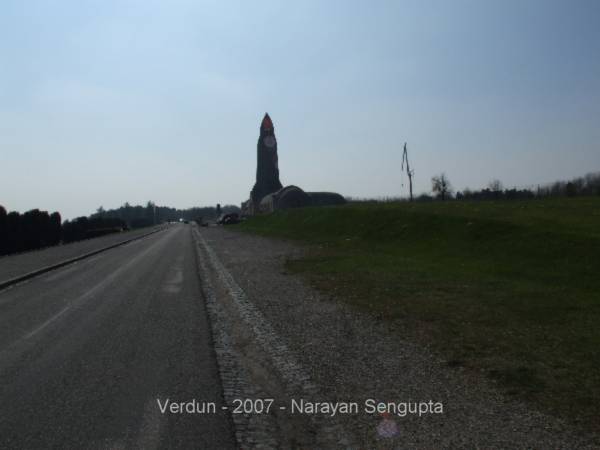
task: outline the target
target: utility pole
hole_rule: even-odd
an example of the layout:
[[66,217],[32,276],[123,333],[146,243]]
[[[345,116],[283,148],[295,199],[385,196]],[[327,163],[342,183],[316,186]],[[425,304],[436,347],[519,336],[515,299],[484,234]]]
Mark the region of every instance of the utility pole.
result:
[[405,143],[404,145],[401,170],[404,170],[404,166],[406,163],[406,172],[408,176],[409,182],[409,186],[410,200],[412,203],[413,199],[413,195],[412,178],[414,174],[414,170],[410,170],[408,158],[407,148],[407,144]]

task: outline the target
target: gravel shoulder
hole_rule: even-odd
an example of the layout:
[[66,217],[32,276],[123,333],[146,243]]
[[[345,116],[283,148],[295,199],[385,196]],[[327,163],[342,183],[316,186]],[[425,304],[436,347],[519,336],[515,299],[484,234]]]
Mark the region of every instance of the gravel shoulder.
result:
[[[577,432],[569,424],[531,409],[529,405],[504,397],[482,376],[450,366],[421,343],[410,342],[403,337],[402,322],[390,323],[375,319],[313,289],[302,278],[286,273],[284,265],[287,259],[301,257],[304,250],[295,244],[219,228],[201,228],[202,237],[245,294],[246,300],[257,308],[297,360],[316,387],[315,400],[326,402],[356,402],[363,406],[366,399],[387,403],[420,402],[443,403],[443,413],[384,417],[379,414],[367,414],[361,411],[357,414],[340,415],[335,419],[352,435],[351,444],[339,447],[385,448],[599,448],[600,437]],[[397,429],[393,437],[385,437],[385,424]],[[321,417],[324,424],[331,418]]]
[[112,234],[100,237],[74,242],[68,244],[49,247],[38,250],[9,255],[0,257],[0,281],[3,281],[18,277],[42,268],[56,264],[79,256],[88,253],[138,237],[157,229],[149,227],[125,232]]

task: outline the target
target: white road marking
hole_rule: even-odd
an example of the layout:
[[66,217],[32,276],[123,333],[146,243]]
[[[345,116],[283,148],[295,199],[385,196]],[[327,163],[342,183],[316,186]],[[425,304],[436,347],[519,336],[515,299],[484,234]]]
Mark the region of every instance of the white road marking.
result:
[[24,340],[30,339],[45,329],[70,310],[81,307],[81,303],[94,296],[99,291],[103,289],[109,284],[153,250],[160,244],[163,243],[164,239],[171,235],[167,234],[160,239],[145,250],[137,255],[125,264],[119,267],[100,282],[73,300],[65,307],[31,331],[15,341],[5,349],[2,353]]
[[71,304],[63,309],[46,321],[41,325],[23,337],[23,339],[29,339],[52,323],[53,322],[60,317],[69,310],[71,309]]

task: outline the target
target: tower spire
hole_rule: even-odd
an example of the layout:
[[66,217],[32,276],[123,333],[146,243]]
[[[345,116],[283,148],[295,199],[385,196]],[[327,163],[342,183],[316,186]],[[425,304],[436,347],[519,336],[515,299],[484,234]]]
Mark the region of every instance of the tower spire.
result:
[[252,204],[257,208],[264,196],[277,191],[282,188],[279,176],[277,146],[277,141],[275,136],[273,123],[268,113],[265,113],[260,126],[260,134],[257,145],[257,161],[256,182],[251,193]]
[[261,123],[261,131],[263,130],[267,131],[268,130],[273,130],[273,124],[271,119],[268,113],[265,113],[265,115]]

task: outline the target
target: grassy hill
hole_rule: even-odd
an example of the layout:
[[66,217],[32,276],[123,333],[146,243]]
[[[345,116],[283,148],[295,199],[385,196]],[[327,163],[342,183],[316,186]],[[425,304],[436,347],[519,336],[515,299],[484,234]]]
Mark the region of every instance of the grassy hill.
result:
[[535,402],[559,415],[580,419],[589,424],[598,423],[600,410],[600,197],[505,202],[452,202],[385,204],[353,204],[339,207],[294,209],[253,218],[237,227],[242,230],[273,236],[296,239],[311,244],[306,258],[288,262],[289,269],[306,275],[318,288],[334,294],[342,300],[386,319],[402,321],[404,336],[429,344],[443,355],[449,364],[482,371],[497,382],[509,393]]

